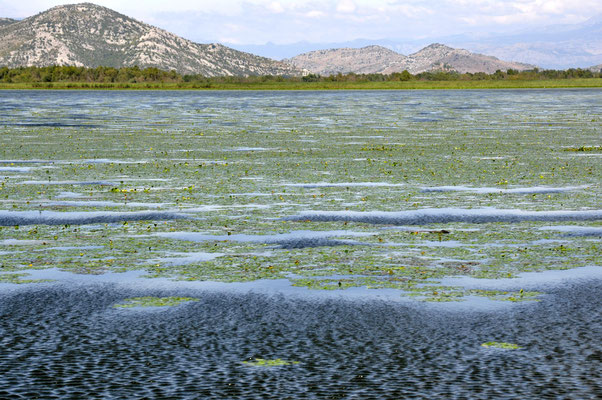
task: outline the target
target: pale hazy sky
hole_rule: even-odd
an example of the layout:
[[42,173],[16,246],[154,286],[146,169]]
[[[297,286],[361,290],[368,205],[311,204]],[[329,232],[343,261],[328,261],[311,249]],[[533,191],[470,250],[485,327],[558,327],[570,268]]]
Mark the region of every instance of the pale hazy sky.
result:
[[[369,39],[415,39],[464,33],[511,32],[537,26],[578,23],[602,12],[602,0],[435,0],[431,1],[415,0],[244,0],[197,1],[189,0],[95,0],[96,4],[108,7],[147,23],[155,25],[197,42],[224,42],[236,44],[292,43],[304,40],[316,43],[346,41],[360,38]],[[28,0],[24,1],[0,0],[0,17],[24,18],[45,10],[56,5],[74,3],[76,1],[44,0]]]

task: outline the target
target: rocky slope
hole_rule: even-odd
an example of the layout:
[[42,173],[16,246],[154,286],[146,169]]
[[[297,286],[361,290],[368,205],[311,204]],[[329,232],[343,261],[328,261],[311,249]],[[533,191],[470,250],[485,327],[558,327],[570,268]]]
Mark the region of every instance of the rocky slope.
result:
[[107,8],[88,3],[59,6],[20,21],[9,21],[0,23],[0,64],[11,67],[25,66],[69,65],[90,67],[103,66],[120,67],[137,65],[142,68],[155,67],[165,70],[175,70],[183,74],[201,74],[205,76],[250,75],[300,75],[300,71],[287,64],[235,50],[219,44],[198,44],[163,30],[130,18]]
[[11,24],[18,21],[8,18],[0,18],[0,27],[2,27]]
[[292,58],[283,60],[299,68],[305,69],[313,73],[324,75],[331,75],[339,73],[345,74],[350,72],[361,73],[390,73],[403,70],[406,63],[407,57],[381,46],[368,46],[360,49],[354,48],[344,48],[328,50],[321,50],[305,53]]
[[407,70],[413,74],[427,71],[440,70],[475,73],[479,72],[492,73],[499,69],[504,71],[509,69],[522,70],[535,68],[533,65],[503,61],[493,57],[474,53],[461,49],[456,49],[440,44],[432,44],[417,52],[406,56],[380,46],[370,46],[359,49],[353,49],[347,48],[315,51],[302,54],[293,58],[282,60],[298,68],[308,70],[313,73],[324,75],[352,72],[359,73],[383,73],[387,74]]
[[420,72],[432,70],[453,70],[462,73],[473,73],[482,72],[490,74],[498,70],[505,71],[509,69],[520,70],[532,69],[536,66],[521,63],[502,61],[495,57],[475,53],[462,49],[456,49],[440,44],[432,44],[413,54],[408,57],[409,65],[408,71],[413,71]]

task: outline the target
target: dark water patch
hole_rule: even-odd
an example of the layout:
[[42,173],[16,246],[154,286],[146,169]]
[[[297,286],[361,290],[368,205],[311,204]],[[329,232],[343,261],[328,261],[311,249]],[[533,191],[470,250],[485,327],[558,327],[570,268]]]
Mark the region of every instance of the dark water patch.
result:
[[42,211],[10,211],[0,210],[0,226],[42,225],[81,225],[103,223],[113,223],[129,221],[138,221],[187,219],[191,217],[184,214],[169,212],[153,212],[149,211],[139,212],[64,212]]
[[439,122],[444,120],[440,118],[428,118],[424,117],[424,118],[417,117],[414,117],[410,118],[411,123],[412,122],[422,123],[423,122]]
[[602,237],[602,227],[596,227],[574,226],[552,226],[548,227],[543,227],[539,230],[545,230],[563,232],[565,233],[561,236],[570,237]]
[[303,248],[324,247],[329,247],[351,245],[365,245],[367,244],[356,241],[346,240],[339,240],[324,238],[301,238],[297,239],[283,240],[275,243],[279,248],[286,249],[299,249]]
[[516,223],[526,221],[591,221],[602,220],[602,210],[572,211],[529,211],[505,209],[467,209],[442,208],[438,209],[428,209],[394,212],[385,212],[319,211],[313,211],[303,212],[297,215],[287,217],[283,220],[296,221],[312,221],[321,222],[334,221],[357,222],[373,224],[408,225],[419,225],[437,223],[463,222],[468,223],[493,223],[497,222]]
[[586,228],[579,230],[566,233],[562,236],[569,237],[597,237],[602,238],[602,228],[595,228],[587,229]]
[[602,238],[602,229],[598,228],[598,229],[583,230],[578,232],[571,232],[564,235],[564,236],[569,237],[595,237]]
[[[438,311],[434,308],[422,305],[411,306],[375,301],[308,300],[253,294],[212,293],[187,290],[145,290],[127,289],[110,284],[25,290],[0,294],[0,396],[4,398],[106,398],[255,399],[309,398],[313,399],[408,398],[527,398],[531,399],[598,398],[602,396],[602,319],[600,315],[600,282],[558,289],[539,303],[488,313]],[[125,299],[143,296],[181,296],[197,298],[195,302],[151,312],[111,308]],[[263,368],[250,367],[242,362],[257,359],[298,361],[300,364]],[[490,341],[516,343],[520,350],[485,349],[480,345]]]

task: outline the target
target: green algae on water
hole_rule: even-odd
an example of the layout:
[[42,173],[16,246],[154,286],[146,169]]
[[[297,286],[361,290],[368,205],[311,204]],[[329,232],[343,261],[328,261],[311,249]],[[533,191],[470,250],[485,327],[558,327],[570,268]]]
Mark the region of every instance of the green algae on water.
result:
[[575,152],[585,152],[598,151],[602,151],[602,146],[581,146],[579,147],[570,147],[563,149],[564,151]]
[[197,298],[181,297],[137,297],[135,298],[131,298],[125,299],[123,303],[117,304],[112,307],[115,308],[155,307],[170,307],[177,306],[184,303],[189,302],[195,302],[199,300]]
[[469,294],[488,298],[492,300],[500,301],[519,302],[539,302],[538,296],[542,295],[542,292],[530,291],[525,291],[522,289],[516,292],[511,291],[489,290],[474,289],[467,292],[470,293]]
[[266,368],[273,367],[283,366],[296,365],[301,363],[297,361],[286,361],[279,358],[277,359],[269,359],[255,358],[254,361],[243,361],[243,364],[254,367],[262,367]]
[[6,274],[0,274],[0,283],[20,284],[43,283],[50,282],[54,281],[50,279],[24,279],[22,278],[28,276],[31,274],[23,273],[10,273]]
[[[598,152],[600,148],[599,112],[587,106],[594,92],[538,93],[510,91],[456,97],[437,94],[406,93],[410,107],[398,106],[395,93],[366,94],[361,101],[331,93],[277,94],[284,107],[276,107],[273,93],[196,97],[193,103],[186,94],[166,92],[151,98],[132,93],[94,94],[105,99],[92,107],[82,103],[81,115],[93,117],[94,125],[71,127],[69,108],[55,109],[43,94],[39,100],[20,94],[37,106],[6,116],[0,141],[0,207],[3,211],[58,212],[172,211],[190,215],[192,219],[168,221],[125,221],[119,224],[51,225],[0,227],[0,272],[11,273],[54,268],[82,275],[143,270],[147,277],[191,281],[245,282],[270,279],[288,279],[292,285],[321,290],[338,290],[350,288],[392,289],[419,301],[457,301],[474,295],[511,303],[537,301],[539,294],[443,287],[443,278],[510,279],[525,273],[600,265],[600,242],[547,229],[554,221],[473,224],[465,222],[437,223],[413,227],[376,226],[352,221],[287,221],[283,218],[306,211],[407,211],[434,208],[481,208],[545,211],[599,210],[602,191],[602,166]],[[335,237],[363,244],[280,249],[277,244],[224,241],[193,242],[160,236],[169,232],[187,232],[219,237],[280,234],[298,231],[348,230],[355,235]],[[575,187],[570,192],[532,193],[461,191],[422,192],[425,187],[454,187],[519,189]],[[173,266],[173,253],[222,253],[221,258]],[[602,221],[562,222],[586,228],[599,226]],[[26,276],[1,279],[29,283]],[[8,168],[21,168],[21,173],[8,172]],[[423,119],[435,109],[438,115]],[[562,105],[550,113],[551,104]]]
[[516,344],[503,342],[499,342],[491,341],[493,342],[488,342],[481,344],[482,347],[509,350],[515,350],[523,348],[519,346]]

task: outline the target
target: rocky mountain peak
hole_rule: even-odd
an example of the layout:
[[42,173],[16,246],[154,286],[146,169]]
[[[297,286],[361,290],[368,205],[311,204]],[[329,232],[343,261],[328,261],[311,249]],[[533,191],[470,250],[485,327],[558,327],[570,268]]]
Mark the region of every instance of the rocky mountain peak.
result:
[[440,43],[433,43],[423,48],[421,51],[451,51],[455,50],[453,48]]
[[90,3],[80,3],[55,7],[21,21],[10,23],[0,27],[0,65],[6,65],[10,67],[23,66],[70,65],[90,67],[103,66],[115,67],[138,66],[142,68],[154,67],[166,70],[175,70],[183,74],[201,74],[206,76],[229,75],[300,75],[301,71],[283,63],[242,52],[217,44],[198,44],[156,27],[146,24],[107,8]]
[[410,57],[419,58],[419,57],[431,59],[446,57],[453,53],[457,54],[468,55],[472,54],[468,51],[463,49],[457,49],[438,43],[434,43],[424,48],[417,52],[410,55]]
[[369,46],[358,49],[345,48],[316,51],[302,54],[293,58],[284,60],[299,68],[306,69],[313,73],[325,75],[350,72],[359,73],[380,73],[387,74],[407,70],[412,74],[435,70],[456,71],[462,73],[468,72],[472,73],[479,72],[492,73],[499,69],[503,70],[512,69],[522,70],[535,68],[531,65],[502,61],[494,57],[473,53],[463,49],[457,49],[438,43],[434,43],[408,56],[400,54],[381,46]]
[[298,68],[308,70],[314,73],[325,75],[354,72],[355,73],[373,73],[377,71],[381,73],[390,73],[398,70],[406,58],[406,57],[387,48],[375,45],[358,48],[345,48],[313,51],[288,59],[282,60]]

